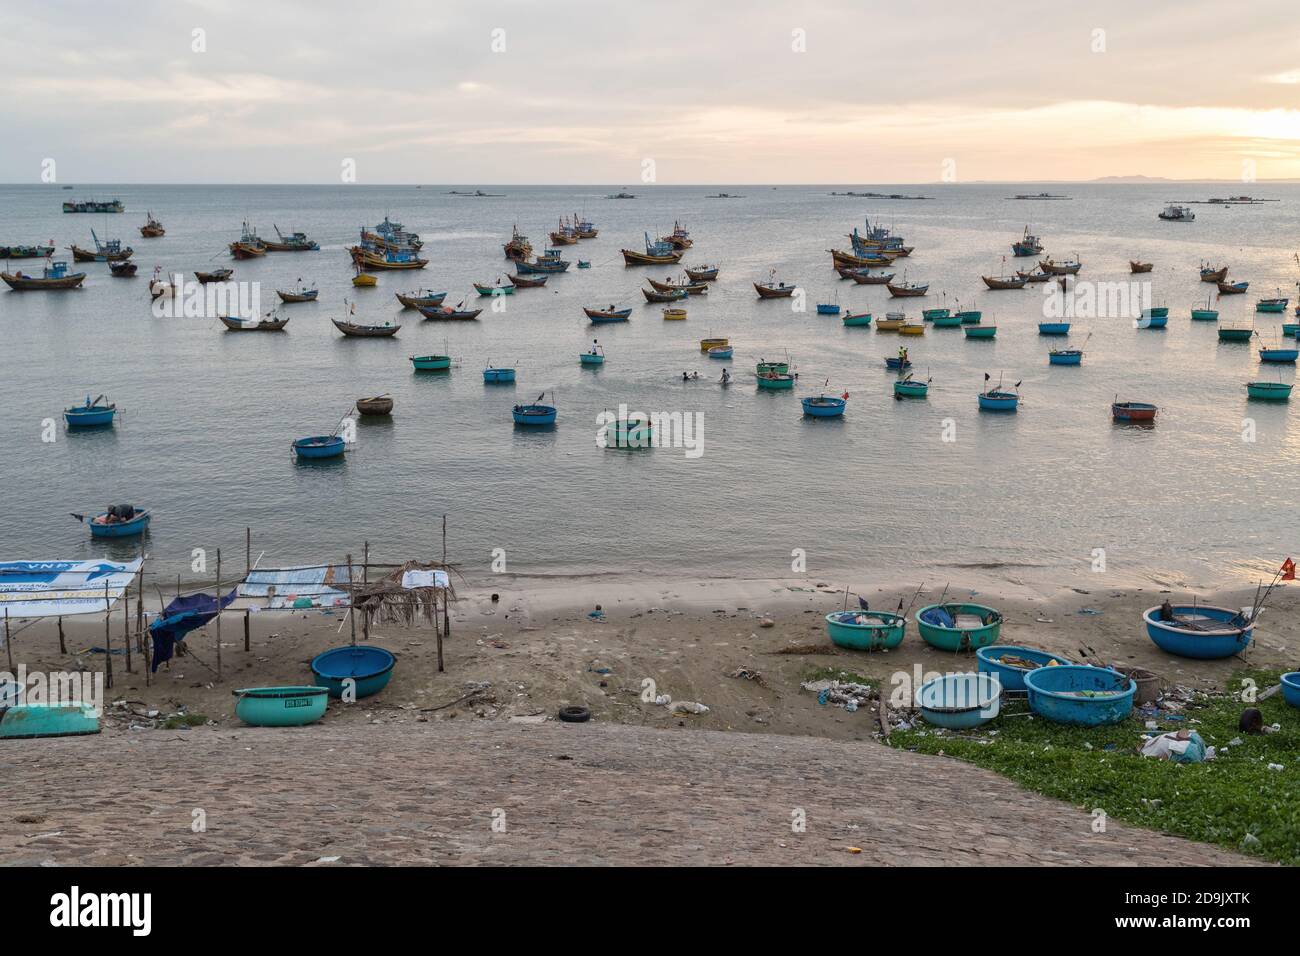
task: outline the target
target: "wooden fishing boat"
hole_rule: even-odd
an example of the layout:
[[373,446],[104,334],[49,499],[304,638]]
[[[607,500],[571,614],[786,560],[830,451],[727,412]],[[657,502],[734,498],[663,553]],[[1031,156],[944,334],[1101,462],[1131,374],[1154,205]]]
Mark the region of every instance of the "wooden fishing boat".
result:
[[202,284],[226,282],[233,276],[233,270],[228,268],[223,268],[208,272],[202,272],[196,271],[194,274],[198,282]]
[[847,399],[820,395],[819,396],[802,398],[801,403],[804,415],[811,417],[842,417],[846,409]]
[[766,283],[752,283],[760,299],[786,298],[792,296],[797,286],[771,280]]
[[510,275],[509,279],[512,285],[516,288],[537,288],[544,287],[548,280],[549,276],[545,275],[530,277],[526,277],[519,275]]
[[566,219],[562,218],[556,231],[549,232],[549,237],[553,245],[572,245],[579,243],[579,238],[574,232],[571,226]]
[[605,309],[596,309],[584,307],[583,310],[587,317],[594,323],[627,321],[632,313],[632,308],[618,309],[612,305]]
[[92,228],[92,237],[95,246],[95,250],[84,249],[74,244],[69,247],[76,262],[112,262],[123,261],[130,258],[134,250],[130,247],[123,247],[120,240],[115,239],[100,241]]
[[519,426],[533,427],[550,426],[556,424],[557,414],[557,407],[552,405],[536,403],[518,404],[513,407],[512,412],[514,423]]
[[1034,256],[1042,253],[1044,249],[1039,237],[1030,234],[1026,225],[1022,239],[1012,243],[1013,256],[1018,257]]
[[420,257],[413,249],[392,249],[380,250],[368,249],[362,246],[354,246],[349,250],[355,265],[360,269],[372,271],[422,269],[427,265],[429,260]]
[[1038,334],[1044,336],[1063,336],[1069,334],[1070,326],[1070,322],[1040,322],[1038,325]]
[[424,245],[417,234],[406,230],[402,224],[386,218],[371,231],[362,226],[360,233],[362,244],[382,250],[402,250],[417,251]]
[[1154,267],[1153,263],[1130,260],[1130,269],[1132,274],[1139,274],[1150,273]]
[[1020,275],[1014,276],[1006,276],[1005,271],[1006,260],[1003,256],[1003,273],[996,277],[992,276],[981,276],[982,280],[989,289],[996,290],[1021,289],[1026,285],[1028,279]]
[[857,284],[876,285],[887,285],[891,283],[895,277],[895,273],[871,273],[860,271],[855,271],[851,276],[852,280]]
[[279,298],[286,303],[293,303],[312,302],[318,299],[319,289],[311,289],[301,288],[294,292],[288,292],[280,290],[276,290]]
[[276,332],[284,330],[290,317],[276,318],[273,312],[268,314],[265,318],[258,320],[226,316],[219,316],[219,321],[230,331]]
[[668,303],[682,300],[688,298],[688,293],[684,290],[677,290],[670,292],[661,292],[651,289],[643,289],[641,291],[648,302],[655,303]]
[[[85,521],[93,537],[115,538],[135,536],[144,532],[150,523],[151,515],[149,511],[135,508],[129,505],[110,507],[106,512],[98,514]],[[80,519],[85,517],[74,515]]]
[[884,255],[875,252],[865,255],[858,255],[838,250],[827,250],[832,256],[833,265],[837,268],[861,268],[886,267],[890,265],[894,257]]
[[846,312],[842,317],[842,322],[844,327],[870,327],[872,320],[872,314],[868,313],[854,314],[850,312]]
[[717,279],[719,272],[719,267],[715,266],[705,266],[697,268],[685,268],[684,270],[689,279],[696,282],[704,282],[713,281]]
[[1288,401],[1294,385],[1288,383],[1255,381],[1246,383],[1248,398],[1272,401]]
[[428,308],[440,306],[448,292],[436,292],[431,289],[427,289],[408,294],[395,293],[396,299],[406,308]]
[[582,217],[575,213],[572,217],[572,222],[573,234],[580,239],[591,239],[596,238],[598,234],[598,230],[592,222]]
[[967,339],[991,339],[996,336],[997,328],[995,325],[989,325],[980,324],[976,325],[967,325],[962,328]]
[[875,321],[877,331],[899,331],[906,322],[905,318],[902,314],[896,313],[887,313],[886,318]]
[[111,262],[107,265],[109,265],[110,274],[115,277],[135,277],[138,267],[136,263],[128,260],[125,261]]
[[701,352],[707,352],[710,348],[717,347],[724,347],[730,344],[728,338],[718,338],[714,337],[710,338],[701,339],[699,343]]
[[51,256],[55,249],[54,244],[44,246],[34,245],[27,245],[0,247],[0,258],[9,259],[21,259],[44,258]]
[[891,282],[887,284],[887,289],[892,297],[922,297],[928,294],[929,284],[922,284],[910,283],[905,280],[901,283],[897,284]]
[[419,371],[434,371],[441,372],[450,370],[452,362],[450,355],[433,354],[422,356],[409,356],[414,370]]
[[88,395],[83,404],[65,409],[64,413],[65,421],[69,428],[101,427],[112,424],[116,413],[116,404],[102,402],[105,396],[101,395],[92,400]]
[[532,262],[521,260],[516,263],[516,271],[521,274],[558,274],[566,271],[570,263],[560,257],[560,250],[553,248],[548,248]]
[[515,287],[511,284],[504,284],[499,282],[495,285],[491,285],[475,282],[474,281],[473,285],[477,293],[481,296],[490,296],[513,295]]
[[1018,408],[1019,396],[1017,392],[1003,390],[999,388],[990,388],[978,394],[979,409],[983,411],[1016,412]]
[[920,336],[925,334],[925,325],[922,323],[915,323],[905,322],[896,330],[900,335],[907,336]]
[[84,272],[69,273],[67,261],[56,261],[42,270],[42,276],[25,275],[21,270],[13,273],[0,271],[0,277],[13,291],[30,291],[74,289],[82,284],[86,277]]
[[680,261],[684,253],[683,250],[675,248],[672,244],[662,240],[652,242],[649,236],[646,232],[644,238],[645,248],[644,252],[626,249],[621,250],[626,266],[645,265],[655,265],[674,264]]
[[1199,270],[1200,280],[1204,282],[1217,284],[1226,280],[1228,270],[1227,266],[1216,269],[1211,265],[1203,262]]
[[1225,295],[1244,294],[1249,288],[1249,281],[1243,281],[1232,283],[1226,281],[1220,280],[1216,284],[1221,295]]
[[345,451],[345,444],[344,439],[336,435],[314,436],[302,438],[293,441],[291,447],[299,459],[321,459],[338,457],[343,455]]
[[1250,340],[1254,335],[1254,331],[1253,327],[1242,327],[1220,326],[1217,330],[1218,340],[1226,342],[1245,342]]
[[514,261],[526,261],[532,253],[533,249],[526,236],[520,234],[516,224],[513,229],[512,237],[503,247],[506,259]]
[[476,320],[483,310],[479,309],[463,309],[444,306],[431,306],[427,307],[418,307],[425,320],[436,321],[436,320],[461,321]]
[[1257,300],[1255,311],[1259,313],[1284,313],[1286,309],[1289,299],[1284,297],[1276,297],[1274,298],[1264,298]]
[[273,224],[278,240],[260,240],[268,251],[281,252],[315,251],[319,250],[319,245],[314,241],[310,240],[304,232],[296,231],[286,236]]
[[1067,365],[1076,366],[1081,365],[1082,359],[1084,354],[1082,350],[1076,349],[1065,349],[1061,350],[1053,350],[1049,351],[1049,365]]
[[377,396],[356,399],[356,409],[360,415],[378,417],[391,415],[395,402],[391,396],[385,394]]
[[114,199],[109,201],[95,201],[63,202],[62,207],[63,213],[111,214],[124,212],[124,206],[120,199]]
[[229,244],[229,250],[232,256],[238,260],[255,258],[265,256],[266,252],[266,247],[262,240],[255,233],[246,220],[242,225],[241,238]]
[[503,384],[514,383],[516,379],[516,369],[512,367],[506,368],[501,368],[489,366],[483,370],[483,379],[485,384]]
[[395,336],[402,326],[396,324],[374,325],[362,325],[339,319],[330,319],[336,328],[346,337],[388,337]]
[[756,380],[758,388],[766,390],[789,390],[793,389],[795,379],[793,375],[788,373],[767,372],[757,375]]
[[687,230],[681,226],[679,222],[675,221],[673,232],[666,236],[660,237],[660,241],[667,243],[674,248],[680,250],[684,250],[693,246],[693,240],[691,239]]
[[674,321],[685,320],[687,317],[687,310],[679,307],[669,307],[661,310],[665,321]]
[[1029,272],[1017,271],[1017,276],[1025,280],[1026,283],[1040,283],[1049,281],[1052,277],[1050,273],[1040,270],[1036,272]]
[[1154,420],[1158,411],[1157,406],[1148,403],[1136,402],[1116,402],[1112,403],[1111,409],[1113,419],[1119,421],[1129,421],[1148,422]]
[[1056,262],[1050,257],[1039,262],[1039,266],[1042,271],[1054,276],[1071,275],[1075,275],[1081,270],[1081,262],[1074,260],[1068,260],[1061,262]]
[[1300,353],[1300,349],[1289,347],[1260,347],[1259,356],[1261,362],[1288,364],[1295,364]]
[[155,238],[165,236],[165,230],[161,223],[155,219],[151,211],[148,211],[146,223],[139,228],[140,233],[143,238]]
[[678,282],[671,280],[659,281],[647,278],[647,282],[657,291],[664,292],[681,290],[693,295],[708,294],[708,283],[703,281],[697,282]]

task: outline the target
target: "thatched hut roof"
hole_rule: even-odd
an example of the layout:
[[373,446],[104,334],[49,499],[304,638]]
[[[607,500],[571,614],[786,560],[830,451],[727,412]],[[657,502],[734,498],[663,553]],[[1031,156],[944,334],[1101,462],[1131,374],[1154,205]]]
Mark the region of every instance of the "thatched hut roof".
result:
[[[439,604],[458,599],[450,579],[452,566],[438,562],[409,561],[378,580],[366,583],[357,582],[350,589],[353,607],[370,621],[411,626],[421,617],[428,623],[435,623]],[[447,584],[404,586],[403,580],[409,572],[443,572],[440,576]]]

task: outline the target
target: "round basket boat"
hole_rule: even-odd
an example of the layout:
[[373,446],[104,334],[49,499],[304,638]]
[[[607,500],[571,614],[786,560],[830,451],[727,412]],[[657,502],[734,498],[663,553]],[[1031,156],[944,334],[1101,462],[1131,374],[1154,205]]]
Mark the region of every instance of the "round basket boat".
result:
[[916,691],[916,704],[925,720],[934,725],[951,729],[965,729],[978,726],[996,717],[999,712],[1002,687],[996,676],[986,673],[958,673],[944,675],[926,682]]
[[270,726],[277,727],[306,725],[317,720],[325,713],[329,695],[328,688],[311,686],[280,686],[276,687],[247,688],[234,690],[233,694],[237,697],[236,716],[245,723],[254,726]]
[[1300,708],[1300,671],[1284,673],[1281,678],[1282,695],[1286,703],[1293,707]]
[[1007,645],[982,647],[977,650],[978,672],[996,675],[1005,691],[1022,692],[1026,690],[1024,680],[1027,673],[1045,666],[1068,665],[1074,663],[1066,658],[1043,651],[1019,646]]
[[354,681],[355,699],[367,697],[383,689],[390,680],[396,659],[390,652],[382,648],[366,645],[357,645],[335,648],[324,652],[313,659],[310,666],[317,686],[327,688],[331,697],[342,698],[348,680]]
[[1000,613],[994,609],[976,604],[946,604],[922,607],[916,614],[917,627],[924,641],[935,648],[952,652],[976,649],[995,643],[999,636],[1002,619]]
[[877,611],[845,611],[828,613],[825,617],[829,637],[836,646],[857,650],[870,651],[896,648],[904,639],[907,618],[894,613]]
[[1055,723],[1088,726],[1096,726],[1117,723],[1127,718],[1132,710],[1136,685],[1133,680],[1113,670],[1083,665],[1067,665],[1054,667],[1042,667],[1029,672],[1024,678],[1031,710],[1036,714]]
[[1177,605],[1173,607],[1174,621],[1161,621],[1159,617],[1160,607],[1149,608],[1143,615],[1149,637],[1160,649],[1177,656],[1198,659],[1217,659],[1229,657],[1244,651],[1252,641],[1253,625],[1238,610],[1208,605]]

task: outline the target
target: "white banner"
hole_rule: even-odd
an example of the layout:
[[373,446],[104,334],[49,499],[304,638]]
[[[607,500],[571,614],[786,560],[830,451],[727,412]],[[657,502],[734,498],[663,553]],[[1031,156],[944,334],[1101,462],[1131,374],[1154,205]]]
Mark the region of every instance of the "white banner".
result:
[[71,615],[102,612],[120,598],[142,565],[141,559],[126,563],[99,560],[77,561],[26,561],[0,562],[0,616],[7,610],[9,618],[28,618]]

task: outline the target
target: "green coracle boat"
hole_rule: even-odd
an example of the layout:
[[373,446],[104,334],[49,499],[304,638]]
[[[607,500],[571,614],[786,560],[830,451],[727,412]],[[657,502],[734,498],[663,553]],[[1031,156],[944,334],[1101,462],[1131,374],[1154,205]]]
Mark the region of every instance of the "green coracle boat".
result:
[[1245,384],[1249,398],[1273,401],[1288,401],[1294,385],[1278,382],[1249,382]]
[[328,687],[302,686],[274,686],[269,687],[237,689],[232,692],[237,698],[236,716],[245,723],[254,726],[283,727],[303,725],[314,722],[324,715],[329,697]]
[[12,706],[0,711],[0,739],[34,738],[92,734],[100,732],[99,718],[90,706],[79,703],[66,704],[24,704]]
[[836,646],[857,650],[868,651],[896,648],[905,638],[906,618],[898,614],[878,611],[846,610],[825,615],[828,636]]
[[968,325],[963,328],[964,333],[967,338],[982,339],[991,339],[996,336],[997,328],[995,325],[979,325]]
[[1002,618],[998,610],[977,604],[945,604],[922,607],[916,614],[917,626],[924,641],[937,649],[953,652],[974,650],[995,643],[999,637]]

